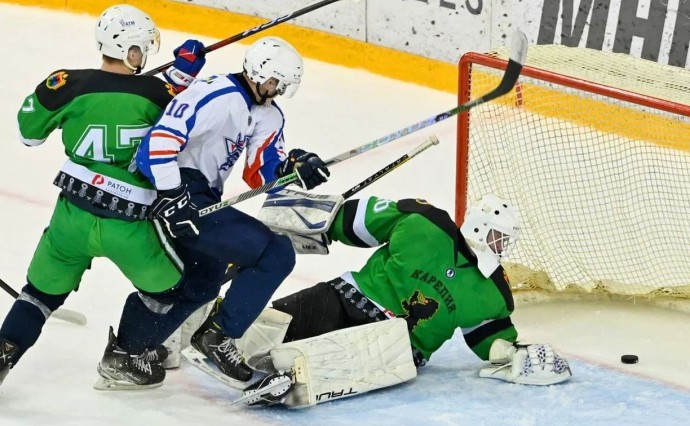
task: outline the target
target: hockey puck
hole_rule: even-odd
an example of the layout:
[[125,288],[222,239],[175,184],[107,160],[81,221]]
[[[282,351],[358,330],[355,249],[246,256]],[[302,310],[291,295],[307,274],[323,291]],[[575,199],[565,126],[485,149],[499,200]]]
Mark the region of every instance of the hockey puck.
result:
[[622,355],[621,358],[621,362],[625,364],[633,364],[637,363],[639,359],[637,355]]

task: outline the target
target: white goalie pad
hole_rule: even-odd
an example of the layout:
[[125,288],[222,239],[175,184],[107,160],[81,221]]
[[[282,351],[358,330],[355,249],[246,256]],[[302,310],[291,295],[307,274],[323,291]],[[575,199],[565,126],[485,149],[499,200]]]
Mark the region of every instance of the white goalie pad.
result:
[[164,341],[163,345],[167,348],[169,355],[163,363],[164,369],[174,369],[180,367],[181,363],[181,353],[183,349],[190,345],[191,336],[198,330],[212,308],[215,300],[201,307],[188,317],[182,325],[177,329]]
[[274,231],[284,234],[310,235],[323,234],[327,232],[344,200],[341,195],[324,195],[312,194],[288,189],[284,189],[278,192],[268,195],[257,217],[261,221]]
[[384,321],[338,330],[307,339],[281,344],[270,351],[274,366],[279,371],[292,371],[295,386],[282,404],[292,408],[306,407],[336,399],[357,395],[408,381],[417,376],[417,370],[413,361],[410,341],[406,322],[402,319],[396,318]]
[[269,355],[270,350],[282,343],[287,331],[289,324],[292,320],[292,316],[281,311],[271,308],[265,308],[243,335],[243,336],[235,341],[235,345],[250,367],[264,371],[272,371]]
[[480,377],[497,379],[509,382],[530,385],[552,385],[568,380],[572,375],[567,361],[555,352],[549,344],[515,345],[502,339],[496,339],[491,345],[489,357],[494,366],[480,369]]

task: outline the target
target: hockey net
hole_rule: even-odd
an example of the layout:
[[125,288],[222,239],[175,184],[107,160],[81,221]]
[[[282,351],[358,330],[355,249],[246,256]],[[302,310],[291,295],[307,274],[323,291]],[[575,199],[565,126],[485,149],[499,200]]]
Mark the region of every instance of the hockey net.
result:
[[[491,192],[511,200],[519,209],[522,221],[521,237],[506,267],[517,299],[541,299],[559,297],[646,300],[687,311],[690,300],[690,71],[624,55],[555,45],[531,46],[525,67],[515,89],[508,95],[458,116],[456,219],[460,224],[468,204]],[[508,51],[489,54],[466,53],[460,61],[459,104],[483,95],[498,84],[505,68]]]

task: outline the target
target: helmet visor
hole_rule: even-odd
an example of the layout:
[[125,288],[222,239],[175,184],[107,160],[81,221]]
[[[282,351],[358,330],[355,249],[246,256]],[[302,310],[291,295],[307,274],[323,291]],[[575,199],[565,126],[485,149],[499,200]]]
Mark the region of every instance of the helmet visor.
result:
[[149,40],[143,43],[142,48],[143,52],[148,55],[154,55],[158,53],[160,48],[160,33],[158,29],[152,29],[153,37]]
[[279,81],[276,87],[276,91],[278,95],[284,96],[290,99],[295,94],[299,87],[299,83],[291,83],[283,81]]

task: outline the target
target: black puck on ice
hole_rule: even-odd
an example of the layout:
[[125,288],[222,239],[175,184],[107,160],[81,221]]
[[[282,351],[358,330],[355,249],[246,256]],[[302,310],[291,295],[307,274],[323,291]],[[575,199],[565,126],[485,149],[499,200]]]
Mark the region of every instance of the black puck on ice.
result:
[[639,359],[637,355],[622,355],[621,358],[621,362],[625,364],[633,364],[637,363]]

